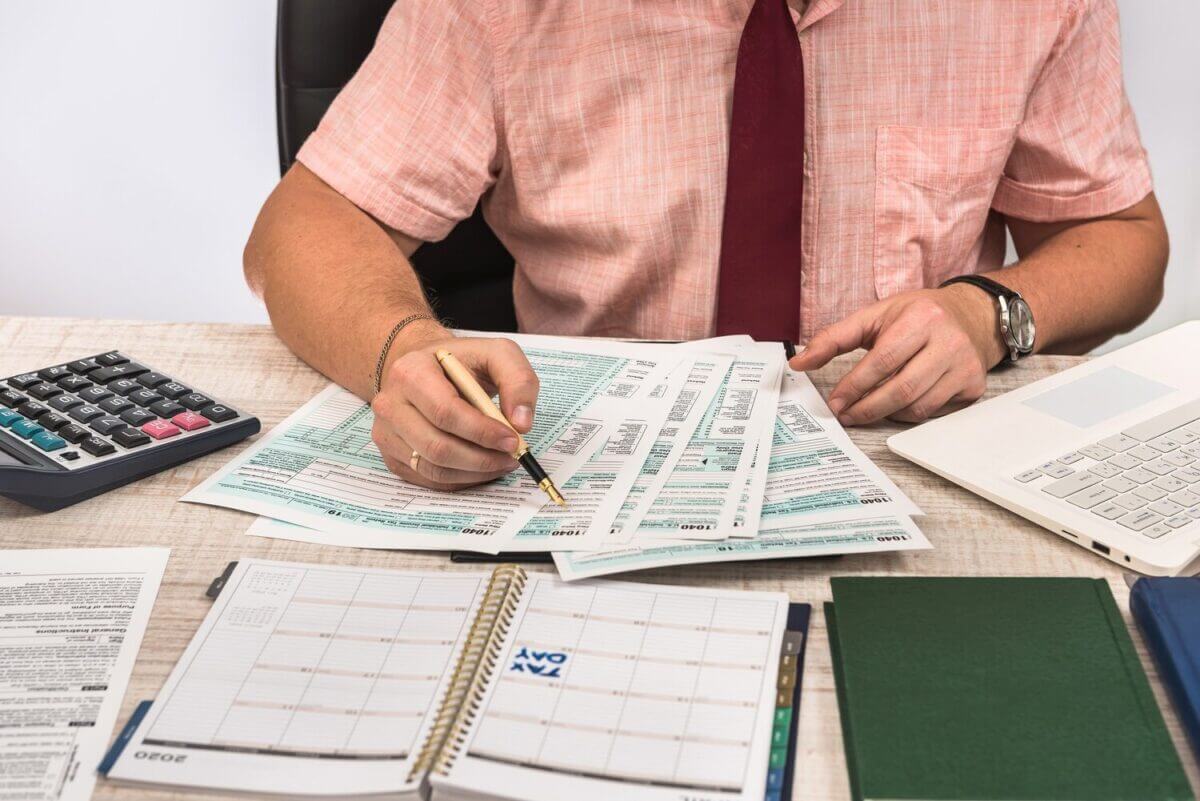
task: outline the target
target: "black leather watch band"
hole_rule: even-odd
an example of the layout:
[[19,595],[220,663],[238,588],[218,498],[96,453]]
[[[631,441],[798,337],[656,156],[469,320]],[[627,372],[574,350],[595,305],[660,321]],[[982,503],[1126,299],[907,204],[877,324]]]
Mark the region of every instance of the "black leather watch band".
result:
[[1022,297],[1018,293],[989,278],[978,275],[970,274],[957,276],[949,279],[940,284],[939,288],[956,283],[969,283],[997,297],[1003,297],[1007,300]]

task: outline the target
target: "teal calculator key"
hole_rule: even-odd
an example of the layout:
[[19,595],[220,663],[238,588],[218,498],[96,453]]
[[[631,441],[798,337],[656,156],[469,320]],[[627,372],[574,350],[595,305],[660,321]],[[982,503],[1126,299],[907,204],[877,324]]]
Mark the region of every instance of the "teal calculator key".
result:
[[30,439],[35,435],[46,430],[33,421],[24,418],[11,424],[11,430],[23,438]]
[[62,448],[66,446],[66,440],[48,431],[43,431],[32,436],[32,441],[36,446],[45,451],[54,451]]
[[781,769],[785,767],[787,758],[788,749],[786,748],[775,748],[771,749],[769,757],[769,769],[773,768],[777,768]]
[[0,408],[0,427],[8,427],[17,421],[22,419],[21,415],[13,410]]
[[772,732],[772,741],[771,746],[774,748],[787,746],[789,737],[789,729],[779,726],[774,726]]
[[774,714],[774,725],[790,728],[792,716],[792,709],[789,705],[788,707],[777,707]]

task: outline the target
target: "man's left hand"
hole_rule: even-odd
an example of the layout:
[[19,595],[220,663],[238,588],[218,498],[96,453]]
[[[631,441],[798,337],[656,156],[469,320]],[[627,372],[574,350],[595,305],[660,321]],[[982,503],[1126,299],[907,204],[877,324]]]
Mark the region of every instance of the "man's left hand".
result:
[[807,371],[821,367],[837,355],[863,347],[869,350],[829,393],[829,407],[844,425],[865,424],[886,418],[913,423],[969,405],[985,392],[987,371],[1002,360],[1006,352],[999,335],[995,299],[971,285],[956,284],[945,288],[912,291],[890,297],[863,309],[815,334],[802,352],[789,361],[793,369]]

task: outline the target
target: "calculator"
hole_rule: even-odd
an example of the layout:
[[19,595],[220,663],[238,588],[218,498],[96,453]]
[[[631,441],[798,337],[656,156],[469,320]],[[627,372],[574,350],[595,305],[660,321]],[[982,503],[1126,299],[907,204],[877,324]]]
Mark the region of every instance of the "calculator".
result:
[[0,379],[0,494],[46,512],[59,509],[244,439],[260,431],[259,421],[209,394],[116,350]]

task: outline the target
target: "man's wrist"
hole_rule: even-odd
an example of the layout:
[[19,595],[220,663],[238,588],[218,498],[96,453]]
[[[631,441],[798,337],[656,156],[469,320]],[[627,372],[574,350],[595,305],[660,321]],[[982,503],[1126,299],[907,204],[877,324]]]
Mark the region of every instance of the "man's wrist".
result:
[[937,290],[946,294],[977,349],[985,370],[990,370],[1008,358],[1009,352],[1000,331],[997,302],[994,296],[980,288],[966,283],[955,283]]

